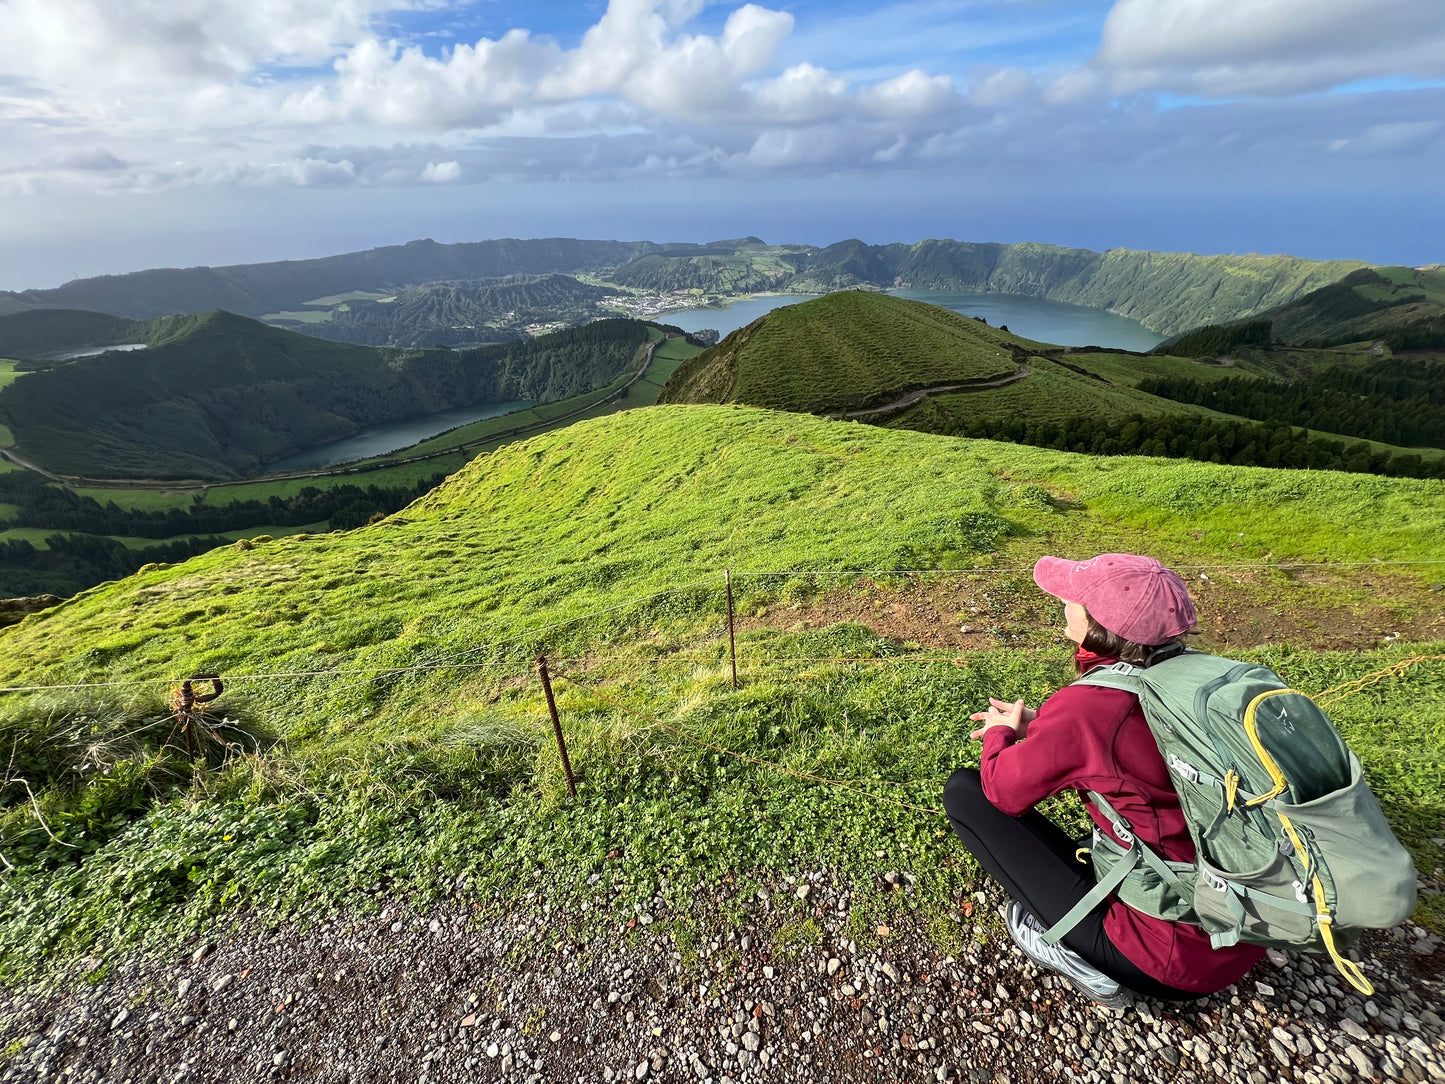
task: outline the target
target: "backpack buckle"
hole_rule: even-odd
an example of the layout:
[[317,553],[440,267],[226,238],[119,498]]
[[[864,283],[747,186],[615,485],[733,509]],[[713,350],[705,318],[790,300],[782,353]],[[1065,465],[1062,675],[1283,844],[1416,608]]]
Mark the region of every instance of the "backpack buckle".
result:
[[1181,758],[1176,754],[1171,752],[1168,758],[1169,766],[1175,773],[1197,785],[1200,781],[1200,774],[1199,770]]
[[1132,846],[1135,841],[1134,837],[1127,822],[1121,819],[1112,822],[1111,826],[1115,834],[1120,841],[1128,846]]

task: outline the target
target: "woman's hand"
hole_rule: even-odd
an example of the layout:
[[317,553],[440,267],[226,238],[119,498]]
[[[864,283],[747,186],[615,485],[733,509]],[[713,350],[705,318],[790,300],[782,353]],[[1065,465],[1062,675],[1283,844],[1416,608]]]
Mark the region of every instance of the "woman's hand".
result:
[[980,739],[990,729],[1000,726],[1009,727],[1018,739],[1022,739],[1026,736],[1027,728],[1037,716],[1036,710],[1025,706],[1022,699],[1011,703],[991,697],[989,709],[969,716],[972,721],[984,723],[981,727],[970,734],[971,738]]

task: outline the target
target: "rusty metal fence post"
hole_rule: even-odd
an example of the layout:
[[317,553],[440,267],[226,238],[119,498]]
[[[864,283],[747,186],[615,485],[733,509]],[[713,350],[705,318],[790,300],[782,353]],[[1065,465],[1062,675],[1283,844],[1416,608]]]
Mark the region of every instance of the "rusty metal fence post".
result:
[[725,569],[725,578],[729,642],[729,653],[731,665],[732,687],[736,692],[739,687],[737,665],[735,631],[735,611],[730,569]]
[[[188,757],[193,763],[199,754],[205,754],[204,734],[198,723],[195,711],[197,706],[207,704],[218,698],[224,690],[223,682],[216,673],[197,673],[184,680],[179,689],[172,694],[171,705],[176,721],[175,729],[180,729],[184,735]],[[195,693],[193,682],[208,681],[213,687],[210,693]]]
[[536,662],[549,710],[570,798],[576,798],[576,786],[555,700],[549,672],[545,655],[539,655]]

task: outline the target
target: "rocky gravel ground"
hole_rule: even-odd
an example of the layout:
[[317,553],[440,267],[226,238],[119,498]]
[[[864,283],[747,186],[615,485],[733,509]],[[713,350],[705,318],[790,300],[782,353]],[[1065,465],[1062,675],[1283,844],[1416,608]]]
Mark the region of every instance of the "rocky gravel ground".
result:
[[851,886],[815,872],[761,890],[719,885],[682,916],[655,902],[623,921],[608,904],[555,909],[539,894],[502,913],[458,897],[422,911],[397,901],[301,930],[244,921],[222,939],[195,942],[178,955],[85,960],[47,987],[0,992],[0,1082],[397,1081],[639,1082],[900,1081],[1012,1084],[1056,1079],[1094,1084],[1158,1081],[1300,1082],[1445,1081],[1445,955],[1437,938],[1411,926],[1374,938],[1361,947],[1378,992],[1368,999],[1351,992],[1322,959],[1274,954],[1232,991],[1183,1005],[1143,1001],[1123,1013],[1099,1008],[1013,951],[995,915],[1002,898],[978,892],[945,920],[910,910],[908,875],[884,874],[877,883],[897,891],[884,926],[850,917]]

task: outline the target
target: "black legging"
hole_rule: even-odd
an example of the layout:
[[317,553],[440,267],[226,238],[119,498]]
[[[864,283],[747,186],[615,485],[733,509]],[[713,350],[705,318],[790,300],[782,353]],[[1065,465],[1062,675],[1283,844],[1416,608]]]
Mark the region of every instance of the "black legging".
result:
[[[944,807],[956,833],[973,856],[1008,892],[1047,927],[1062,918],[1096,884],[1091,865],[1075,860],[1077,844],[1052,822],[1035,810],[1015,819],[1001,811],[984,795],[979,770],[964,768],[953,773],[945,788]],[[1063,943],[1083,957],[1087,962],[1134,992],[1163,1000],[1194,1000],[1204,995],[1171,988],[1141,970],[1110,941],[1102,925],[1109,905],[1107,900],[1090,912],[1063,938]]]

